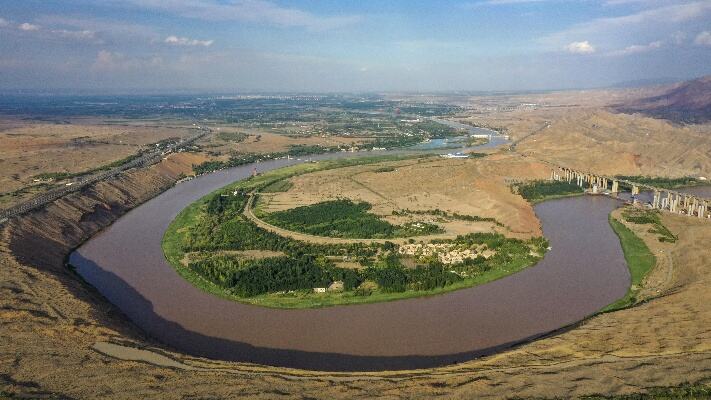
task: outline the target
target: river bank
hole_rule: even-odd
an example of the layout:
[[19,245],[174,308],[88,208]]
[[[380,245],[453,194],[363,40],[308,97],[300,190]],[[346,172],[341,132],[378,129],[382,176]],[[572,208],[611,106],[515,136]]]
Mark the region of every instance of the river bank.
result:
[[[210,296],[180,278],[165,260],[160,245],[162,234],[178,212],[204,194],[252,173],[249,166],[207,175],[179,185],[128,214],[74,253],[71,258],[79,273],[144,329],[161,340],[195,354],[281,365],[320,369],[383,369],[420,367],[444,364],[485,353],[500,346],[542,334],[591,314],[623,295],[628,287],[629,276],[617,238],[608,226],[607,215],[618,204],[613,200],[597,196],[556,200],[536,205],[536,212],[543,222],[545,235],[551,242],[552,249],[539,264],[522,272],[486,285],[425,299],[412,299],[388,303],[313,310],[270,310],[231,302]],[[262,170],[284,166],[287,160],[259,164]],[[587,230],[579,231],[578,215],[588,215]],[[559,282],[556,291],[550,291],[551,278]],[[439,340],[445,326],[448,341]],[[509,314],[511,319],[501,320],[495,316]],[[273,333],[267,338],[262,333],[266,330]],[[535,321],[525,316],[538,315]],[[575,278],[566,282],[565,275]],[[195,336],[194,329],[204,334]],[[121,253],[109,249],[122,248]]]
[[[177,399],[186,396],[268,396],[286,393],[312,397],[351,398],[356,395],[374,397],[386,394],[394,398],[473,396],[480,398],[500,398],[502,393],[520,397],[575,397],[593,393],[608,394],[638,393],[642,388],[675,385],[685,382],[698,382],[708,377],[704,372],[711,366],[708,296],[709,259],[704,246],[711,239],[706,222],[664,213],[662,217],[665,225],[679,236],[678,243],[663,250],[675,267],[654,269],[650,278],[674,289],[651,301],[630,309],[596,316],[568,330],[498,354],[443,368],[371,374],[333,374],[214,361],[187,356],[146,336],[99,294],[62,267],[61,259],[54,258],[57,237],[52,232],[84,230],[82,237],[88,237],[122,212],[119,205],[132,200],[130,196],[105,197],[107,219],[99,225],[92,217],[95,201],[108,193],[126,193],[126,179],[96,188],[3,227],[0,250],[1,312],[5,329],[0,330],[0,351],[13,356],[0,360],[0,392],[13,395],[66,397],[143,398],[157,394],[161,387],[171,387],[171,392],[161,392],[162,398]],[[8,245],[30,239],[21,232],[32,226],[42,227],[47,236],[31,246],[34,258],[25,253],[14,254]],[[118,351],[107,351],[95,343],[111,342]],[[73,236],[66,236],[65,249],[78,245]],[[167,367],[152,361],[161,357],[174,363]],[[143,190],[155,190],[154,185],[148,184]],[[51,375],[36,372],[51,369]]]

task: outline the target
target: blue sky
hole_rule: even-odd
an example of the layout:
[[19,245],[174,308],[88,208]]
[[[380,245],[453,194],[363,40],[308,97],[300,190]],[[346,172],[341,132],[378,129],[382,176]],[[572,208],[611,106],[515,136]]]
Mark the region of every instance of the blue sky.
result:
[[393,91],[518,90],[598,87],[631,80],[695,77],[711,73],[711,0],[588,0],[340,1],[188,0],[0,0],[0,88],[125,90],[300,91]]

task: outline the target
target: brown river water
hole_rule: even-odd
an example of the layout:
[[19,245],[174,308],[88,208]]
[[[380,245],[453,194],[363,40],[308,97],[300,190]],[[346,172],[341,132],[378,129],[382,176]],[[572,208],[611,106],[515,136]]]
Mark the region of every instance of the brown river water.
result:
[[[357,371],[425,368],[460,362],[507,348],[573,324],[626,294],[630,279],[618,239],[608,224],[608,214],[619,205],[618,201],[601,196],[587,196],[546,201],[534,207],[552,248],[540,263],[523,271],[488,284],[436,296],[373,304],[296,310],[272,309],[229,301],[204,292],[182,279],[166,261],[161,248],[161,239],[169,224],[183,208],[208,193],[236,180],[246,178],[252,172],[252,165],[215,172],[180,184],[131,211],[72,253],[69,260],[81,276],[124,312],[134,323],[159,341],[179,351],[212,358],[318,370]],[[257,164],[260,172],[298,162],[294,160],[276,160]]]

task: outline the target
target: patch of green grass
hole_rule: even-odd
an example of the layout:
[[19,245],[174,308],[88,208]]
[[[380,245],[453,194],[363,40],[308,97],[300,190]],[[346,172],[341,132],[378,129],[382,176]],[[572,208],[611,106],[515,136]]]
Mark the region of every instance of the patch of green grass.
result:
[[609,221],[612,228],[619,238],[627,265],[629,269],[631,277],[631,286],[626,295],[622,298],[604,308],[601,312],[606,312],[618,310],[628,307],[636,302],[636,296],[640,286],[645,276],[656,265],[656,258],[642,240],[623,224],[610,216]]
[[270,184],[261,189],[260,192],[265,193],[272,193],[285,192],[289,190],[293,185],[292,183],[285,179],[283,179]]
[[365,202],[355,202],[345,199],[321,202],[311,205],[298,207],[282,211],[265,214],[263,219],[273,225],[290,230],[318,236],[349,238],[388,238],[403,237],[439,233],[444,231],[435,224],[420,222],[411,223],[399,226],[392,224],[369,212],[371,205]]
[[349,200],[334,200],[272,213],[265,215],[265,220],[272,224],[286,229],[319,236],[354,238],[384,238],[393,236],[395,226],[368,212],[371,208],[370,204],[363,202],[356,203]]
[[242,132],[238,132],[220,131],[217,136],[220,140],[227,141],[236,142],[240,142],[244,141],[247,137],[248,135]]
[[575,184],[564,181],[556,181],[538,180],[514,185],[513,189],[524,198],[530,202],[535,204],[543,201],[558,198],[580,195],[584,193],[583,189]]
[[207,205],[203,202],[199,201],[191,204],[180,212],[176,218],[171,223],[165,233],[162,240],[162,248],[166,259],[181,277],[200,289],[206,292],[225,298],[236,300],[237,297],[229,294],[220,287],[204,278],[189,268],[183,265],[182,260],[185,254],[183,250],[184,232],[191,226],[198,224],[202,214]]
[[[672,178],[662,177],[640,176],[624,176],[618,175],[617,178],[622,179],[641,184],[645,184],[660,188],[670,189],[684,187],[695,186],[707,184],[708,182],[691,177]],[[622,184],[624,188],[628,185]]]
[[661,242],[675,243],[679,238],[671,232],[661,221],[660,212],[656,210],[648,210],[629,208],[623,212],[623,218],[628,222],[636,224],[650,224],[654,226],[648,232],[659,235],[657,239]]

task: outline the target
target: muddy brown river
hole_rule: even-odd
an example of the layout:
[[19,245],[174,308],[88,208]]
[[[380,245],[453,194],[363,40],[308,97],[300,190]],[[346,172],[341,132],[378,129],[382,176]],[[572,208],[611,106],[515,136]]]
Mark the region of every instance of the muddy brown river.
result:
[[[547,201],[534,207],[552,248],[538,264],[520,272],[490,283],[441,295],[382,303],[295,310],[265,308],[226,300],[204,292],[182,279],[166,261],[161,248],[161,239],[170,222],[186,206],[214,190],[250,175],[253,167],[249,165],[206,175],[178,185],[134,209],[72,253],[69,260],[79,274],[126,314],[129,319],[159,341],[181,352],[218,359],[318,370],[361,371],[427,368],[459,362],[495,352],[565,327],[584,318],[625,295],[631,281],[618,239],[608,224],[608,214],[619,205],[618,201],[602,196],[587,196]],[[299,162],[295,160],[276,160],[257,164],[260,172]],[[335,154],[317,158],[329,158],[353,155]]]

